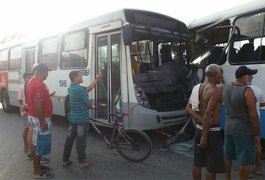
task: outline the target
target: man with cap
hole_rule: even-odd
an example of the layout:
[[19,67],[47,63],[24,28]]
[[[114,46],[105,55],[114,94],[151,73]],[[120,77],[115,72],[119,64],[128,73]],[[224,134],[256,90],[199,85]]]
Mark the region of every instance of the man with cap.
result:
[[226,178],[227,180],[231,180],[231,174],[232,160],[237,160],[240,164],[240,179],[248,179],[249,174],[250,172],[249,165],[254,164],[255,160],[255,148],[260,146],[260,131],[259,120],[256,107],[256,100],[255,95],[253,91],[249,85],[253,79],[253,75],[257,73],[257,69],[251,69],[245,66],[240,66],[235,73],[236,80],[233,82],[229,82],[225,87],[223,93],[223,100],[225,108],[225,116],[226,120],[225,127],[225,136],[224,147]]
[[46,86],[43,82],[48,77],[48,73],[49,69],[47,65],[43,63],[38,63],[34,68],[34,74],[33,78],[28,81],[26,92],[26,96],[28,108],[28,118],[30,126],[29,131],[30,142],[31,141],[30,145],[32,153],[34,173],[34,178],[50,178],[55,176],[48,171],[52,170],[46,166],[42,166],[40,162],[41,158],[40,156],[36,155],[36,145],[37,135],[42,132],[48,131],[51,124],[51,119],[53,107],[49,92]]

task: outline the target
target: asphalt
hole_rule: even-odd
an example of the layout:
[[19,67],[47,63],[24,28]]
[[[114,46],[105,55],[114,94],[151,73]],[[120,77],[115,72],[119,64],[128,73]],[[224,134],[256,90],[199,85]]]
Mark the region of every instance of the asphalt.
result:
[[[88,135],[86,152],[87,154],[87,159],[94,164],[90,167],[85,169],[80,169],[78,166],[77,155],[74,146],[73,149],[71,159],[74,163],[70,166],[66,168],[62,167],[62,155],[64,143],[67,133],[68,124],[66,120],[60,117],[53,117],[53,122],[51,130],[52,134],[52,151],[51,155],[47,156],[51,161],[50,163],[46,164],[53,168],[54,179],[62,180],[73,179],[92,179],[125,180],[138,180],[145,179],[160,180],[169,179],[180,180],[192,179],[192,174],[193,158],[187,154],[179,153],[174,148],[176,144],[171,147],[169,151],[160,151],[165,136],[153,131],[148,131],[147,133],[151,138],[153,145],[152,153],[148,159],[140,163],[132,163],[122,158],[115,149],[111,150],[108,150],[103,140],[97,135],[95,131],[90,131]],[[24,180],[33,179],[32,162],[26,159],[26,155],[23,151],[23,147],[22,136],[23,126],[18,112],[9,114],[4,113],[0,104],[0,180]],[[238,165],[234,162],[233,169],[233,179],[239,179],[238,172]],[[106,128],[101,128],[105,134],[109,134],[110,130]],[[218,174],[216,179],[225,179],[223,174]],[[187,141],[191,139],[186,136],[178,141]],[[263,159],[262,164],[264,174],[265,172],[265,163]],[[264,176],[260,177],[254,176],[254,179],[264,179]],[[205,169],[203,169],[203,180],[205,175]]]

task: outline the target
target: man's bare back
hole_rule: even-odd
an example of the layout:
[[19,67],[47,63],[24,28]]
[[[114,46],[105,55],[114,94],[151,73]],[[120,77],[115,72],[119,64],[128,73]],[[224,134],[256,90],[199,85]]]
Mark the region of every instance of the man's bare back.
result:
[[[222,97],[222,93],[220,88],[216,87],[216,85],[214,84],[207,83],[203,83],[200,88],[199,94],[200,106],[199,104],[200,113],[203,117],[207,110],[212,109],[210,124],[219,124],[220,122],[220,109]],[[211,102],[211,103],[208,102],[212,101]],[[214,107],[211,107],[212,106]]]

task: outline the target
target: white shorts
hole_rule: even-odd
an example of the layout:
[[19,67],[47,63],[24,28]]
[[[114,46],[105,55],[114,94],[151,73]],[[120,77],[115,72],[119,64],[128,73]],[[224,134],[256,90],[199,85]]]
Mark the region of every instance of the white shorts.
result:
[[[28,115],[28,119],[30,127],[32,127],[33,131],[32,138],[32,142],[35,146],[36,145],[37,137],[37,136],[39,133],[43,133],[42,132],[40,125],[39,119],[37,117],[29,116]],[[48,130],[47,130],[48,132],[51,125],[51,118],[45,118],[45,120],[48,126]]]

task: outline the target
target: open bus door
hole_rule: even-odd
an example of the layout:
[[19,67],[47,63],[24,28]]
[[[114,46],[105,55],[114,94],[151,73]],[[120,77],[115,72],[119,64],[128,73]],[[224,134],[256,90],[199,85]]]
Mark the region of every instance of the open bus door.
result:
[[107,122],[105,123],[110,123],[111,120],[108,114],[111,113],[118,113],[122,111],[121,98],[121,70],[120,65],[121,33],[109,33],[107,34],[103,34],[96,36],[96,66],[97,70],[96,73],[102,73],[102,80],[97,84],[96,93],[96,106],[98,107],[96,111],[95,118],[100,121]]

